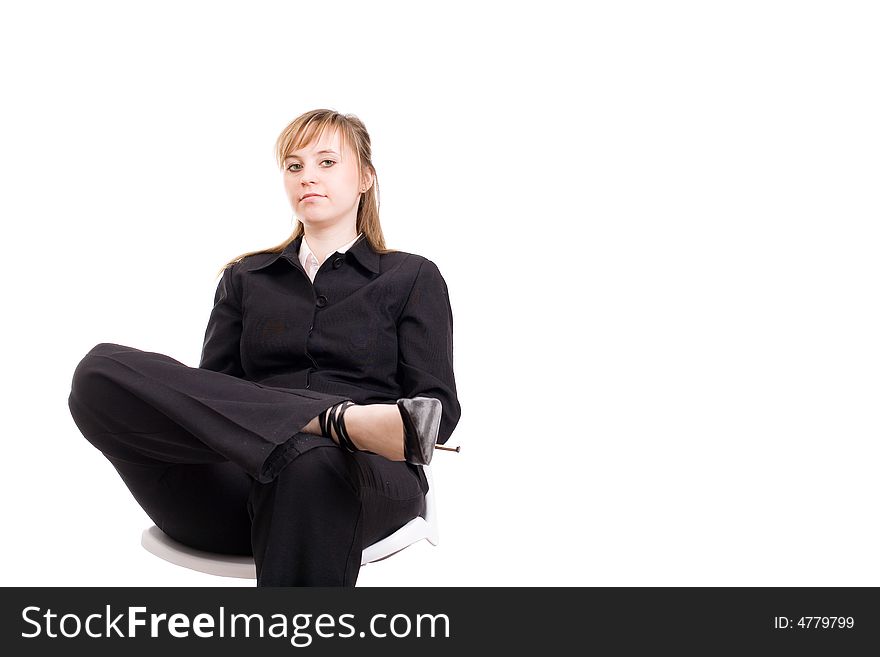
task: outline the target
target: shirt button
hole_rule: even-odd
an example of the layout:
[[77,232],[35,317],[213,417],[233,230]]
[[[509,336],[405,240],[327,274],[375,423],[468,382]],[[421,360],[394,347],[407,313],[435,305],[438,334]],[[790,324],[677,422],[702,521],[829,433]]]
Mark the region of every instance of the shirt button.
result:
[[337,269],[341,267],[345,259],[341,256],[334,259],[333,264],[333,269]]
[[319,295],[316,300],[316,304],[317,306],[322,308],[326,306],[327,304],[327,298],[323,295]]

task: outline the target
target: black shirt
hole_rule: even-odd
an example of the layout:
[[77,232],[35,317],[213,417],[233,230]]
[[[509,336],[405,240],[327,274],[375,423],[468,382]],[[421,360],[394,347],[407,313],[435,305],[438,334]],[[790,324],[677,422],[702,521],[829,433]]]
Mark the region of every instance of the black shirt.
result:
[[435,263],[421,256],[404,252],[376,253],[363,235],[344,253],[334,252],[321,264],[313,284],[298,259],[302,235],[280,253],[250,255],[224,270],[218,285],[204,340],[199,367],[272,386],[307,389],[350,397],[359,404],[392,403],[399,398],[422,396],[440,399],[443,409],[437,443],[446,443],[458,422],[460,413],[453,370],[453,318],[446,284]]

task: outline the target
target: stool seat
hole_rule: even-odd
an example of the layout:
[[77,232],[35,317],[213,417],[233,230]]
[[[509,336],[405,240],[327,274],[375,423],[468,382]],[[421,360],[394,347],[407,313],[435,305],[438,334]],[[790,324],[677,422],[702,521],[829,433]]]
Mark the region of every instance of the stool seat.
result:
[[[141,545],[152,554],[178,566],[213,575],[246,579],[256,579],[256,571],[253,557],[221,554],[195,549],[179,542],[165,534],[159,527],[152,525],[142,532]],[[384,559],[423,539],[436,546],[439,542],[439,538],[433,480],[430,466],[421,466],[424,470],[429,487],[426,497],[426,507],[425,516],[414,518],[388,536],[363,549],[361,566]]]

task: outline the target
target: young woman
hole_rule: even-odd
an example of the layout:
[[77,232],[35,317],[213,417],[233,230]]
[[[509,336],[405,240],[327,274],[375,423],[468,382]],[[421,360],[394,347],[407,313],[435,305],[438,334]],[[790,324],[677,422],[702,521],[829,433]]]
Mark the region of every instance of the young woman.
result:
[[82,434],[112,463],[139,504],[162,531],[182,543],[208,551],[255,556],[258,586],[355,586],[363,548],[388,535],[424,511],[427,482],[420,466],[430,462],[434,449],[448,441],[460,417],[453,367],[452,313],[446,284],[435,263],[418,255],[386,249],[379,221],[377,183],[369,136],[360,119],[328,110],[311,110],[291,122],[279,136],[275,148],[288,197],[298,221],[292,236],[274,248],[239,255],[222,269],[197,368],[189,367],[166,355],[103,342],[86,353],[73,373],[69,409]]

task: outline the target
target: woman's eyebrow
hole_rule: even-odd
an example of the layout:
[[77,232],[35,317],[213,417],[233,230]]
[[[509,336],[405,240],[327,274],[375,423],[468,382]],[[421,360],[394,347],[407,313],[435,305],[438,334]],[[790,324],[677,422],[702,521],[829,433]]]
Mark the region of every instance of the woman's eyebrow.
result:
[[[329,149],[324,149],[316,152],[316,154],[321,154],[328,153],[337,155],[339,154],[334,151]],[[285,157],[285,160],[292,158],[298,158],[301,156],[294,154],[290,154]]]

